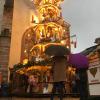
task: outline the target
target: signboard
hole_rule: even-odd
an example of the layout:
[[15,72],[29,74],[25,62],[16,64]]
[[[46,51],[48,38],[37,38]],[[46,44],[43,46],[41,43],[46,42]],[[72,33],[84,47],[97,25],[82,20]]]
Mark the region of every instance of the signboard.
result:
[[99,95],[100,95],[100,58],[99,57],[95,55],[95,57],[92,56],[92,59],[89,59],[89,68],[87,72],[88,76],[88,77],[89,91],[90,95],[96,95],[94,96]]
[[88,71],[88,80],[89,84],[93,85],[92,84],[100,83],[100,67],[96,67],[94,68],[90,68]]

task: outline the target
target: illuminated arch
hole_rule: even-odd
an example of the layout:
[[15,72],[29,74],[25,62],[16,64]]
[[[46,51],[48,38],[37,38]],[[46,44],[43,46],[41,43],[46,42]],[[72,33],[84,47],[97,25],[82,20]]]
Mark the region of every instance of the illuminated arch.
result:
[[24,32],[21,43],[21,61],[23,61],[23,59],[30,59],[30,50],[33,45],[34,45],[36,40],[35,39],[35,34],[36,36],[34,29],[34,27],[31,27],[29,28]]

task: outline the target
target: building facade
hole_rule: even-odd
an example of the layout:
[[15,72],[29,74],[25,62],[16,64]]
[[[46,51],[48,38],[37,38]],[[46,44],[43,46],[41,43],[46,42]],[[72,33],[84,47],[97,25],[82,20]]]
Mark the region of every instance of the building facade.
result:
[[27,0],[0,0],[0,73],[3,73],[1,74],[0,75],[1,75],[3,80],[7,81],[8,79],[9,66],[11,69],[15,64],[20,62],[21,56],[21,44],[23,35],[28,28],[34,24],[30,23],[32,22],[32,16],[35,15],[36,15],[34,11],[35,11],[33,6],[32,2],[31,2]]
[[0,0],[0,34],[1,32],[1,28],[3,15],[4,6],[5,0]]
[[0,6],[1,4],[0,8],[1,7],[0,11],[1,9],[0,14],[1,12],[0,21],[1,19],[0,28],[0,65],[1,67],[0,68],[1,76],[4,81],[7,81],[8,77],[8,66],[9,60],[10,46],[11,39],[12,25],[13,11],[13,0],[8,0],[10,1],[6,0],[1,0],[0,3],[1,1]]
[[88,91],[90,96],[100,96],[100,77],[99,79],[100,73],[100,45],[97,41],[97,45],[91,46],[93,47],[88,48],[82,52],[85,56],[87,56],[89,64],[89,67],[87,71],[88,81]]

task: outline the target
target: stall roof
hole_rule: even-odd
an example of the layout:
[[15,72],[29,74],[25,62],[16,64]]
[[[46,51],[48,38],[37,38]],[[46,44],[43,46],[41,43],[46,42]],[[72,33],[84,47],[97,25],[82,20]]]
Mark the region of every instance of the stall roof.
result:
[[83,55],[87,55],[92,52],[96,49],[98,45],[94,45],[94,46],[88,48],[81,52]]

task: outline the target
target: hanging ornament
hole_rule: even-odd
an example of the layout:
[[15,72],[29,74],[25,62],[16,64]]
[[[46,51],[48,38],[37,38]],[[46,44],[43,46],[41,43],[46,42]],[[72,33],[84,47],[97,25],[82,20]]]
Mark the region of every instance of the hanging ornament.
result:
[[74,41],[72,39],[71,44],[74,44]]
[[62,12],[60,12],[60,17],[62,17]]
[[74,48],[76,48],[77,44],[76,40],[75,42],[74,40]]
[[34,15],[32,15],[32,24],[34,21]]

